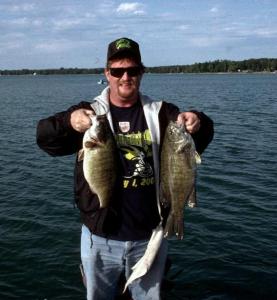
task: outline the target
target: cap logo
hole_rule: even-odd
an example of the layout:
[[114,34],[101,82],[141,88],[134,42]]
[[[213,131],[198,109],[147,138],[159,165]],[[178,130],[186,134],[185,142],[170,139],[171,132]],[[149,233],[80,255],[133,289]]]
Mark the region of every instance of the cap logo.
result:
[[129,41],[125,39],[121,39],[117,41],[116,44],[116,48],[118,49],[127,48],[131,48],[131,46],[130,41]]

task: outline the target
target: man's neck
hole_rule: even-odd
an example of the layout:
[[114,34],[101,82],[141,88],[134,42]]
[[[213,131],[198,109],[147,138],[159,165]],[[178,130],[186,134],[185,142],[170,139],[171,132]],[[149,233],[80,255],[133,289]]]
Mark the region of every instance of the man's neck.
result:
[[110,96],[110,101],[114,106],[121,107],[129,107],[133,106],[138,100],[139,98],[138,94],[135,98],[126,99],[123,99],[111,97],[111,94]]

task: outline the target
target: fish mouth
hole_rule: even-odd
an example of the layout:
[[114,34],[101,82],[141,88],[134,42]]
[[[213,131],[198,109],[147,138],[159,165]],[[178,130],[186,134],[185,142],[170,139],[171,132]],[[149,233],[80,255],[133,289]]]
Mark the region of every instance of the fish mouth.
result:
[[90,139],[90,143],[95,144],[103,144],[105,141],[105,139],[100,137],[90,136],[89,135]]
[[96,137],[91,134],[89,134],[89,142],[94,144],[98,144],[100,142],[99,138]]
[[91,142],[95,142],[98,140],[94,137],[96,136],[93,136],[89,131],[89,138]]
[[91,138],[91,142],[96,143],[98,143],[98,140],[94,138]]

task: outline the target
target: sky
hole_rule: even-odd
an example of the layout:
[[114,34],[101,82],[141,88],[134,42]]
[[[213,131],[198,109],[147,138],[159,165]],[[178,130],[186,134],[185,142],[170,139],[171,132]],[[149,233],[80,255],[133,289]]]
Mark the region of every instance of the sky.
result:
[[143,63],[147,66],[182,65],[221,59],[238,60],[267,57],[272,58],[277,58],[277,0],[142,0],[133,1],[101,0],[0,0],[0,69],[29,69],[66,68],[96,68],[105,66],[107,47],[110,42],[121,37],[128,37],[137,41],[140,45]]

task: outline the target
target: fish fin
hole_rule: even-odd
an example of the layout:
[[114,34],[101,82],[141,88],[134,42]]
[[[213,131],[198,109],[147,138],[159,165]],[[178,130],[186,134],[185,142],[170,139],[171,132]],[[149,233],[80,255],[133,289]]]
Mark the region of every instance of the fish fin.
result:
[[162,206],[166,208],[170,206],[170,204],[168,200],[166,200],[171,198],[169,197],[167,197],[167,196],[164,189],[162,183],[160,186],[160,193],[159,191],[160,197],[160,202],[162,205]]
[[78,160],[77,158],[78,162],[79,162],[83,160],[84,158],[84,149],[80,149],[82,150],[79,150],[78,155]]
[[185,148],[185,145],[181,144],[177,147],[176,152],[178,154],[183,153]]
[[188,198],[187,203],[188,207],[193,208],[197,206],[196,194],[196,190],[194,185],[193,188]]
[[184,233],[184,223],[183,218],[184,217],[180,216],[179,217],[172,213],[170,213],[168,217],[166,225],[164,231],[164,236],[167,237],[171,236],[175,234],[176,236],[179,240],[183,239]]
[[107,207],[108,205],[107,206],[107,201],[104,197],[102,200],[102,198],[98,196],[99,202],[99,208],[102,209]]
[[197,151],[195,151],[195,159],[197,164],[201,164],[202,160],[201,161],[201,156],[199,155]]

